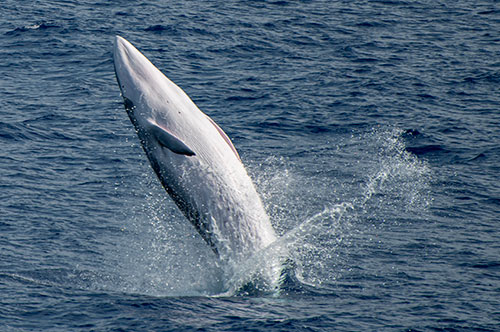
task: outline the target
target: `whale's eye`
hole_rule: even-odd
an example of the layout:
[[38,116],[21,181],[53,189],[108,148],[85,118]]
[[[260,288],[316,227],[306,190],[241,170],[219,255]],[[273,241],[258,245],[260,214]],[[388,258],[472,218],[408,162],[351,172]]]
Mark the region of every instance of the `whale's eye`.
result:
[[124,101],[124,105],[126,110],[132,110],[136,107],[135,106],[131,100],[125,97],[123,97]]

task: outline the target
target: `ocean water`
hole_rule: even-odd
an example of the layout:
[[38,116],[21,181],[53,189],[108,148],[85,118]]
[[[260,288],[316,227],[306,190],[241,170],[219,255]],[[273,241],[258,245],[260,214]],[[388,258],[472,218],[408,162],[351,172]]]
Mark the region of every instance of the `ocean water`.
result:
[[[499,331],[500,327],[500,13],[499,1],[166,1],[26,1],[4,0],[0,3],[0,247],[0,331]],[[261,196],[275,228],[296,264],[295,278],[272,290],[250,289],[227,294],[221,286],[227,276],[214,255],[167,196],[150,167],[124,109],[113,71],[112,46],[114,35],[125,36],[223,128],[234,143]],[[273,251],[269,249],[248,265],[264,264]],[[240,274],[243,281],[248,266],[243,266]]]

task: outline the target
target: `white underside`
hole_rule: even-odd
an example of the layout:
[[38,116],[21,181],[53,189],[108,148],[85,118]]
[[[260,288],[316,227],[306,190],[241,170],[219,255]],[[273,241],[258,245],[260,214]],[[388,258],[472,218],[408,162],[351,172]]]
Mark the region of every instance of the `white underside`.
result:
[[[201,111],[182,90],[165,76],[125,39],[117,37],[115,41],[114,57],[116,74],[122,91],[122,95],[133,103],[133,110],[128,113],[135,125],[147,155],[156,172],[169,183],[162,183],[168,187],[202,217],[212,231],[211,235],[221,258],[236,261],[246,259],[276,240],[276,235],[253,184],[230,141],[218,126]],[[196,154],[192,156],[176,153],[155,139],[155,135],[148,132],[148,124],[151,120],[165,130],[165,134],[177,139]]]

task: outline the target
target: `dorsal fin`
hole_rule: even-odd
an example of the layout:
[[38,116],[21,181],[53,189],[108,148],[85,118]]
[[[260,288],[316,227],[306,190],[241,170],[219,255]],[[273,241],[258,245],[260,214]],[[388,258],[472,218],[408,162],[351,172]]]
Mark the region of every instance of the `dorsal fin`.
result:
[[190,156],[194,156],[195,154],[188,146],[179,139],[172,134],[167,130],[161,127],[152,119],[148,119],[148,123],[151,125],[147,129],[150,134],[159,142],[159,144],[165,147],[175,153],[178,154]]

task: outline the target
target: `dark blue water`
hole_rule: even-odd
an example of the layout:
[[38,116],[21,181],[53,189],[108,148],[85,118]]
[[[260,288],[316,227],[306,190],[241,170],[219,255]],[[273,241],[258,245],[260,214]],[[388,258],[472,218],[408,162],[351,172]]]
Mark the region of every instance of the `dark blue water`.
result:
[[[500,320],[500,8],[498,1],[146,1],[128,2],[3,0],[0,5],[0,234],[0,331],[499,331]],[[295,259],[297,280],[284,284],[280,290],[218,295],[224,276],[216,258],[162,190],[142,151],[124,109],[113,72],[112,41],[118,33],[136,45],[230,135],[259,191],[275,227]]]

